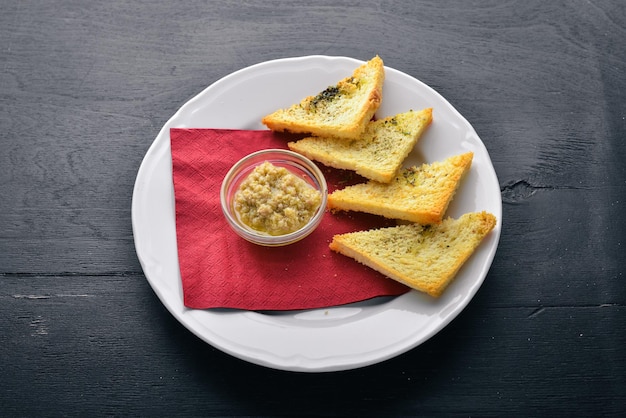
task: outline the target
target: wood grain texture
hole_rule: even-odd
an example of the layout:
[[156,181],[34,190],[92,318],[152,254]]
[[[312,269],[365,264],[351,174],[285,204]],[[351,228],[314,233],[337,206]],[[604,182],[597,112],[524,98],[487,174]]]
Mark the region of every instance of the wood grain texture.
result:
[[[0,408],[5,416],[98,416],[105,415],[224,416],[477,416],[620,416],[626,409],[626,290],[625,281],[626,193],[626,8],[623,1],[373,1],[347,2],[243,1],[24,1],[4,3],[0,17],[0,212]],[[146,281],[134,251],[130,213],[133,184],[143,156],[163,125],[183,103],[223,76],[244,67],[271,59],[312,54],[343,55],[365,60],[379,53],[387,65],[417,78],[439,91],[471,122],[488,149],[500,181],[503,203],[503,229],[499,249],[485,283],[467,309],[445,329],[420,347],[384,363],[347,372],[314,375],[282,372],[247,364],[210,347],[188,332],[166,311]]]
[[[92,277],[4,277],[13,294],[0,294],[5,315],[0,319],[0,326],[11,339],[0,347],[1,358],[13,360],[4,364],[4,378],[0,383],[4,413],[34,416],[54,412],[82,415],[170,415],[178,413],[194,415],[293,415],[306,410],[306,415],[384,415],[391,410],[396,415],[470,414],[475,415],[504,414],[551,415],[574,410],[583,415],[619,413],[625,370],[623,359],[624,333],[616,339],[607,330],[622,323],[624,306],[531,308],[527,307],[487,307],[481,294],[465,313],[429,342],[399,357],[371,367],[345,372],[313,375],[277,371],[244,363],[213,349],[186,331],[154,300],[149,287],[140,275],[122,275],[95,282]],[[26,390],[7,382],[29,382]]]

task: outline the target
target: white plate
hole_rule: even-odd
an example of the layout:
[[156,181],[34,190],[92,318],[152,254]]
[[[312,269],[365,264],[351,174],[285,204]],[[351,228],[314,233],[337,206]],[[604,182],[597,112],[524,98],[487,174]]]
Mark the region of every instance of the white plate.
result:
[[164,305],[186,328],[211,345],[240,359],[276,369],[313,372],[344,370],[374,364],[412,349],[436,334],[463,310],[481,286],[494,258],[501,231],[501,200],[499,184],[487,151],[474,129],[443,97],[425,84],[406,74],[387,67],[382,104],[376,116],[382,117],[433,106],[433,122],[407,160],[407,164],[435,161],[470,150],[474,152],[473,166],[447,212],[455,218],[466,212],[487,210],[499,219],[496,227],[467,262],[441,297],[436,300],[415,291],[397,297],[322,309],[273,313],[227,310],[195,310],[184,307],[176,244],[174,198],[169,131],[170,127],[266,129],[259,121],[264,115],[315,94],[350,74],[362,61],[344,57],[308,56],[270,61],[239,70],[217,81],[188,102],[165,124],[147,153],[138,172],[132,200],[132,221],[136,251],[148,281]]

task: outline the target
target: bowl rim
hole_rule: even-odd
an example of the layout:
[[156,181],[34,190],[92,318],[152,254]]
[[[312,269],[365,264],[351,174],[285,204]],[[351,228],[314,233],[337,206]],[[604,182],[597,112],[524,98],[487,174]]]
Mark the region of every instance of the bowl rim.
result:
[[[241,237],[252,243],[265,246],[279,246],[288,245],[299,241],[315,230],[320,223],[326,211],[328,191],[328,186],[324,175],[319,167],[310,159],[303,155],[290,150],[277,148],[269,148],[253,152],[239,159],[229,170],[223,178],[220,191],[220,199],[222,211],[230,227]],[[250,165],[255,167],[266,161],[280,161],[282,155],[291,164],[295,164],[312,178],[320,186],[312,185],[322,194],[322,200],[316,212],[306,224],[297,230],[283,235],[274,235],[264,234],[253,229],[242,225],[231,212],[232,208],[228,198],[231,183],[240,171]],[[273,154],[277,157],[258,158]],[[293,174],[298,175],[286,167]]]

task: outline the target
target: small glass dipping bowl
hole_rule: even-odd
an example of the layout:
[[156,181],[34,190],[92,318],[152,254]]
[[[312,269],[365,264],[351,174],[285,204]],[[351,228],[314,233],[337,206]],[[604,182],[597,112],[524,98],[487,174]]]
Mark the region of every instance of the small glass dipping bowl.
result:
[[[327,202],[328,189],[326,181],[320,169],[309,159],[297,153],[282,149],[267,149],[250,154],[239,161],[229,170],[222,183],[220,196],[222,210],[229,225],[239,236],[255,244],[266,246],[282,246],[294,243],[304,238],[314,231],[320,223],[324,215]],[[305,226],[293,232],[282,235],[270,235],[253,229],[241,222],[234,208],[234,197],[242,182],[256,167],[267,161],[277,167],[283,167],[304,180],[321,193],[322,199],[318,209]]]

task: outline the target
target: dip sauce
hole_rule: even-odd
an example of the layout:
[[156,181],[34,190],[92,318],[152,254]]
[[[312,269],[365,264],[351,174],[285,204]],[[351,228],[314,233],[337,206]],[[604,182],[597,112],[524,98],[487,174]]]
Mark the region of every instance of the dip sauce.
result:
[[306,225],[316,212],[322,202],[322,195],[309,184],[285,168],[276,166],[266,161],[254,169],[242,182],[234,197],[234,208],[241,222],[253,229],[273,236],[284,235],[296,231]]

